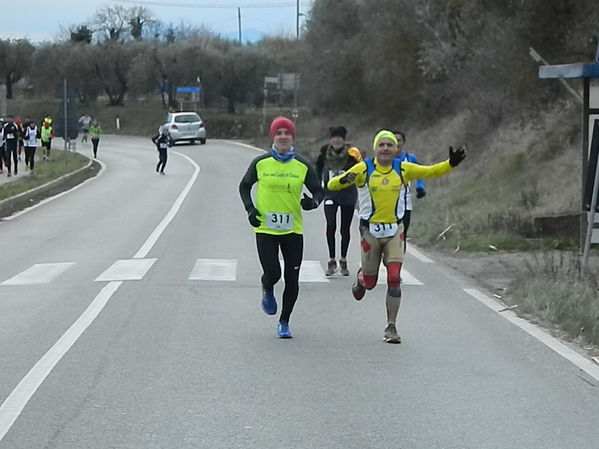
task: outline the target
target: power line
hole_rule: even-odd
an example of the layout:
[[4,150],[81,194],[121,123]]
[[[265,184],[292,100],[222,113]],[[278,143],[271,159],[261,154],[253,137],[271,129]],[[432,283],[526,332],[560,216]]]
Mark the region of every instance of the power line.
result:
[[193,8],[216,9],[229,9],[234,8],[236,9],[240,7],[245,8],[275,8],[292,7],[296,6],[297,2],[286,2],[270,3],[254,4],[240,5],[236,3],[222,4],[206,4],[184,3],[169,3],[157,1],[147,1],[125,0],[118,0],[119,3],[127,3],[139,5],[164,6],[174,7]]

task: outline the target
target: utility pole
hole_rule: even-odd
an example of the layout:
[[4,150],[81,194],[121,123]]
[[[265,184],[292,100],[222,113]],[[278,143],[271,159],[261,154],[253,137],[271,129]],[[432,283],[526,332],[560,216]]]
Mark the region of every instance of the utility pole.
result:
[[65,76],[63,84],[64,104],[64,133],[63,137],[64,141],[64,149],[65,153],[69,151],[68,125],[68,96],[67,79]]
[[242,44],[242,39],[241,22],[241,9],[242,8],[238,7],[238,27],[239,43]]
[[299,0],[296,0],[296,38],[299,39],[299,31],[300,27],[299,23],[300,21],[300,17]]

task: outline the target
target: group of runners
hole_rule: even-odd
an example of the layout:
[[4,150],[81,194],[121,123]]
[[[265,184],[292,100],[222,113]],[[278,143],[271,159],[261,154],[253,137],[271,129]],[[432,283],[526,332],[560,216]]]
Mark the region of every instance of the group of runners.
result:
[[[303,256],[303,236],[302,211],[315,209],[324,202],[326,222],[326,236],[329,253],[326,274],[331,277],[338,269],[342,276],[350,276],[347,261],[351,224],[356,204],[358,205],[361,263],[351,289],[354,298],[359,301],[376,286],[381,260],[387,269],[387,283],[386,302],[387,322],[382,339],[388,343],[401,343],[401,338],[397,330],[397,318],[401,301],[401,272],[405,250],[405,236],[409,225],[411,206],[410,181],[416,181],[417,199],[426,196],[423,179],[443,176],[459,165],[467,154],[464,146],[455,150],[449,146],[449,159],[430,166],[419,165],[414,155],[405,152],[405,134],[397,130],[382,129],[377,132],[373,140],[374,157],[364,158],[358,148],[346,142],[347,130],[342,126],[329,128],[330,139],[328,144],[322,147],[315,168],[295,150],[296,128],[294,122],[284,117],[276,117],[270,125],[271,148],[268,152],[255,158],[248,168],[239,185],[240,195],[250,223],[255,231],[258,256],[263,272],[261,279],[262,292],[261,307],[267,315],[277,315],[278,306],[273,288],[282,275],[279,257],[280,251],[284,263],[283,276],[285,284],[277,329],[278,338],[292,338],[289,322],[299,291],[299,273]],[[340,224],[341,244],[339,264],[337,264],[335,239],[338,208],[341,216]],[[255,203],[250,190],[256,185]],[[304,185],[312,195],[302,194]]]
[[51,142],[54,137],[54,132],[52,128],[52,118],[48,116],[44,116],[39,127],[36,122],[28,119],[22,121],[18,118],[12,116],[8,116],[0,120],[0,174],[3,174],[6,167],[7,177],[18,174],[18,165],[21,160],[22,153],[25,153],[25,170],[34,173],[35,155],[38,144],[38,140],[41,140],[41,144],[44,151],[43,158],[45,161],[49,160],[51,146]]

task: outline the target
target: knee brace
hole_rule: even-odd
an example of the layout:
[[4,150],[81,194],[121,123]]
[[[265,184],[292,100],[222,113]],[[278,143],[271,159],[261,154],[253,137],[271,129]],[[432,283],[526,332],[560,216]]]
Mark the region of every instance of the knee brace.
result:
[[397,262],[392,262],[387,265],[387,282],[389,289],[394,288],[399,288],[400,284],[400,273],[402,264]]
[[364,274],[363,276],[364,282],[364,286],[367,290],[371,290],[375,287],[377,283],[378,276],[377,274],[373,275],[368,275]]

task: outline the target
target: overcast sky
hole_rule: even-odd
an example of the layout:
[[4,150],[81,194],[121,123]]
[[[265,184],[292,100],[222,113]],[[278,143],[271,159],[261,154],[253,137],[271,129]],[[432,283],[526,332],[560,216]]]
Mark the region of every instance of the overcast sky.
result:
[[[136,3],[151,10],[160,21],[177,25],[182,22],[194,26],[205,26],[217,33],[225,35],[231,33],[236,35],[238,31],[238,7],[241,7],[241,19],[242,29],[254,29],[266,34],[296,36],[296,0],[149,0]],[[27,38],[33,42],[49,41],[55,40],[61,25],[67,28],[71,25],[84,23],[91,18],[96,10],[104,5],[119,4],[128,8],[136,4],[128,1],[94,0],[26,0],[25,2],[15,1],[2,1],[2,23],[0,27],[0,38],[5,39]],[[307,13],[311,0],[300,0],[300,13]],[[182,5],[201,5],[222,6],[218,8],[202,8],[186,7]],[[300,15],[300,26],[305,18]],[[265,5],[271,7],[255,7]],[[29,13],[36,10],[36,14]]]

